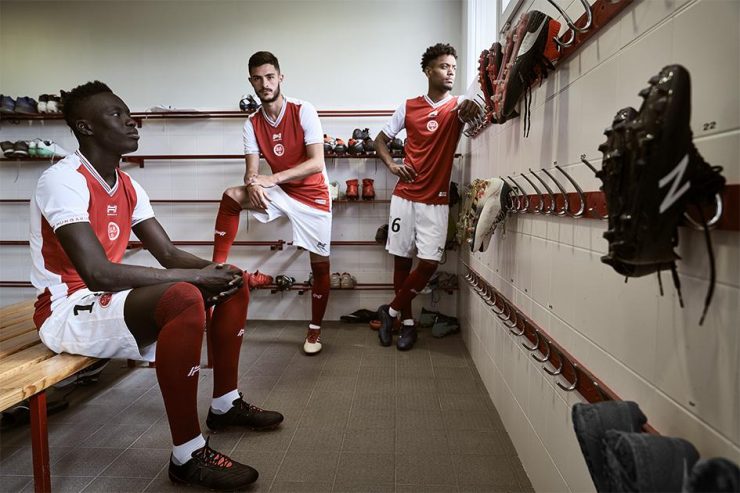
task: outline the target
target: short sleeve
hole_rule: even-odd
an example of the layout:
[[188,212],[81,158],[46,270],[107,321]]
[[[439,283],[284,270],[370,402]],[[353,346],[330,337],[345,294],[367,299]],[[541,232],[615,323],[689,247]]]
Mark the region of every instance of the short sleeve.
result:
[[147,219],[154,217],[154,212],[150,202],[149,196],[141,185],[131,178],[131,182],[136,193],[137,200],[132,216],[132,227]]
[[51,168],[42,174],[37,185],[35,196],[36,203],[44,217],[54,231],[60,227],[68,224],[82,222],[89,222],[88,210],[90,197],[86,182],[83,176],[75,171],[69,171],[65,168]]
[[406,104],[405,102],[399,106],[394,113],[391,119],[385,126],[382,131],[388,138],[392,139],[396,137],[401,130],[405,129],[405,118]]
[[258,155],[260,151],[255,134],[254,129],[251,118],[246,120],[244,125],[243,132],[244,154],[247,155],[254,154]]
[[323,143],[323,132],[317,111],[310,103],[303,101],[299,113],[300,121],[304,134],[304,143],[307,145]]

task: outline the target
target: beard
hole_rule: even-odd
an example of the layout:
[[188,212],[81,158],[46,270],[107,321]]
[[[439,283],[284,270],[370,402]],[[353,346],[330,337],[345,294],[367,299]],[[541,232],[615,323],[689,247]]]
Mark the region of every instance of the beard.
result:
[[268,104],[273,102],[277,100],[277,99],[281,94],[281,89],[280,85],[278,85],[272,97],[268,99],[265,99],[258,95],[260,100],[263,104],[268,103]]

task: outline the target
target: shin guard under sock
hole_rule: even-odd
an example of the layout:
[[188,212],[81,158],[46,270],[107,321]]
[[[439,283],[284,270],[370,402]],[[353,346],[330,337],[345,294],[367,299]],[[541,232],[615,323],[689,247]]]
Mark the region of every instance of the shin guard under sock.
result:
[[312,262],[311,267],[313,275],[312,296],[312,313],[311,324],[320,326],[327,307],[330,290],[330,261],[324,262]]
[[416,269],[409,274],[401,289],[396,295],[390,306],[396,310],[398,310],[410,303],[417,294],[424,288],[431,277],[437,269],[437,263],[421,259],[418,264]]
[[245,327],[250,296],[248,284],[248,274],[244,273],[244,285],[234,294],[225,301],[215,306],[208,332],[209,349],[212,355],[213,377],[213,397],[219,397],[237,388],[239,358]]
[[156,349],[156,374],[164,402],[174,445],[180,445],[200,435],[200,430],[197,406],[197,391],[199,375],[202,338],[205,321],[205,309],[202,296],[198,288],[191,284],[179,281],[168,288],[158,301],[155,310],[155,321],[160,328]]
[[[396,295],[400,292],[411,271],[413,260],[410,258],[394,256],[394,274],[393,279],[394,287],[394,291]],[[403,319],[409,319],[413,318],[411,303],[411,300],[408,303],[400,307],[400,311]]]
[[215,225],[214,240],[214,247],[212,260],[218,263],[222,263],[226,261],[227,257],[238,231],[240,214],[242,209],[241,205],[235,200],[224,192],[220,203]]

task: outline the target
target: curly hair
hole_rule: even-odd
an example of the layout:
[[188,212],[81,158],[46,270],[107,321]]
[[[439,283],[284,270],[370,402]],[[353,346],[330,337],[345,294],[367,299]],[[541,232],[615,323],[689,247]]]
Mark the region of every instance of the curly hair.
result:
[[74,131],[74,123],[80,112],[81,105],[90,97],[101,93],[112,93],[112,90],[104,83],[96,80],[77,86],[68,92],[62,91],[63,115],[68,125]]
[[450,55],[457,59],[457,54],[455,48],[449,44],[443,43],[438,43],[434,45],[427,48],[422,57],[421,61],[421,65],[422,71],[426,69],[430,64],[434,60],[438,57],[444,55]]
[[248,64],[248,70],[250,71],[253,69],[262,65],[269,64],[273,65],[278,72],[280,72],[280,66],[277,57],[270,52],[266,51],[258,51],[252,55],[249,59]]

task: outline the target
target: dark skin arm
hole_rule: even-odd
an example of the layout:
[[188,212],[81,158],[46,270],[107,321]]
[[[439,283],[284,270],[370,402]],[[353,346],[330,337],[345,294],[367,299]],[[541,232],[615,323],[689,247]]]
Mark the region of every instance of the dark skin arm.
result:
[[58,228],[55,233],[67,255],[89,289],[93,291],[107,291],[114,292],[129,289],[176,282],[188,282],[200,288],[209,303],[216,303],[222,301],[235,292],[243,283],[241,271],[234,267],[211,263],[176,248],[155,218],[150,218],[134,226],[134,232],[165,269],[113,263],[109,261],[102,246],[87,222],[74,223]]
[[376,153],[381,160],[388,168],[391,173],[397,176],[404,182],[412,182],[416,176],[416,171],[409,166],[395,163],[387,146],[391,139],[382,131],[378,133],[378,134],[375,140],[375,149]]

